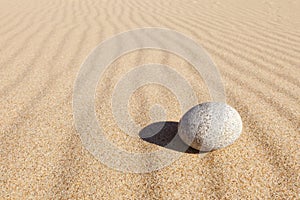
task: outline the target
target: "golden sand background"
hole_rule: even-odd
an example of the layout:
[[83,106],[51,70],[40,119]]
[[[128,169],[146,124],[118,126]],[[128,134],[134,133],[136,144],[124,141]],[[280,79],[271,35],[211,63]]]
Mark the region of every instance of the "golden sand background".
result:
[[[198,1],[176,0],[157,1],[145,0],[54,0],[50,1],[40,0],[0,0],[0,113],[0,127],[1,139],[0,198],[23,199],[83,198],[90,199],[234,199],[299,199],[299,181],[300,73],[300,1]],[[81,64],[93,48],[102,41],[118,33],[132,29],[152,26],[170,28],[190,36],[207,50],[220,70],[226,88],[227,102],[238,110],[243,120],[244,126],[243,133],[236,143],[227,148],[213,152],[200,160],[196,154],[185,154],[171,165],[161,170],[145,174],[122,173],[109,168],[99,162],[83,147],[74,127],[72,109],[72,94],[75,79]],[[110,106],[110,100],[113,87],[123,75],[135,66],[152,62],[157,62],[170,65],[182,73],[196,91],[200,102],[209,101],[209,96],[203,81],[194,74],[194,69],[178,57],[168,53],[151,50],[144,50],[131,53],[119,59],[111,65],[103,78],[103,84],[97,88],[97,114],[99,121],[104,122],[104,128],[108,138],[126,150],[144,152],[162,148],[144,141],[130,138],[120,131],[114,121]],[[153,103],[161,103],[168,111],[168,120],[178,121],[181,116],[178,103],[170,91],[157,85],[141,87],[132,97],[129,108],[135,121],[144,126],[150,122],[149,109]]]

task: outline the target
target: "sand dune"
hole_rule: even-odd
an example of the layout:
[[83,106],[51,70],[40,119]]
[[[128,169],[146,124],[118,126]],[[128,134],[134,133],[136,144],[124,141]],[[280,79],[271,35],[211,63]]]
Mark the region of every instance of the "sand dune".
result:
[[[46,1],[36,0],[16,1],[0,0],[0,108],[1,162],[0,175],[0,199],[54,199],[88,198],[116,199],[299,199],[299,180],[300,80],[300,26],[299,1],[207,1],[170,0],[164,1],[138,0],[100,0],[60,0]],[[144,174],[123,173],[110,168],[95,159],[83,146],[74,126],[73,118],[72,99],[74,83],[81,64],[89,53],[101,42],[115,34],[136,28],[144,27],[163,27],[178,31],[192,38],[206,49],[219,69],[226,89],[227,103],[238,110],[243,120],[243,132],[240,138],[231,146],[211,153],[200,159],[197,154],[186,153],[171,165],[158,171]],[[107,137],[121,148],[134,152],[145,152],[163,148],[137,138],[131,138],[120,129],[115,121],[111,108],[111,98],[115,86],[124,75],[136,66],[155,62],[169,65],[180,73],[191,85],[198,97],[199,103],[210,100],[207,89],[201,77],[197,76],[192,66],[181,58],[170,53],[154,50],[141,50],[124,55],[113,63],[104,74],[97,88],[96,101],[97,116],[104,129]],[[182,115],[177,100],[169,90],[158,85],[148,85],[136,91],[129,103],[129,110],[134,120],[143,127],[150,123],[149,109],[157,102],[167,109],[167,121],[178,121]]]

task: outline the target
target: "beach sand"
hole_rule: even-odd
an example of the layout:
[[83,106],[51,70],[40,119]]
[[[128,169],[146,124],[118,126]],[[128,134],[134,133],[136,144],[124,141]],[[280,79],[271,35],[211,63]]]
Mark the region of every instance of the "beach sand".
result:
[[[299,199],[300,168],[299,163],[300,91],[300,1],[206,1],[169,0],[163,1],[139,0],[85,0],[22,0],[0,0],[0,133],[0,158],[1,162],[0,175],[0,199],[7,199],[142,199]],[[226,148],[212,152],[201,158],[192,153],[185,153],[172,164],[160,170],[142,174],[124,173],[110,168],[100,162],[83,147],[81,140],[75,129],[73,118],[72,99],[74,83],[81,65],[92,50],[101,42],[114,35],[128,30],[143,27],[162,27],[172,29],[187,35],[205,48],[220,71],[225,86],[227,103],[235,108],[241,115],[243,122],[243,131],[239,139],[232,145]],[[138,65],[156,62],[169,65],[180,73],[194,89],[200,102],[210,101],[210,97],[205,84],[192,67],[181,58],[173,54],[156,50],[141,50],[124,55],[109,66],[97,88],[96,103],[97,118],[102,125],[107,138],[119,147],[131,152],[147,152],[164,148],[137,138],[131,138],[118,128],[111,109],[111,97],[114,87],[125,74]],[[143,127],[150,123],[149,110],[153,104],[160,104],[166,108],[168,121],[178,121],[182,115],[176,97],[166,88],[156,84],[145,86],[137,90],[130,99],[128,108],[134,120]]]

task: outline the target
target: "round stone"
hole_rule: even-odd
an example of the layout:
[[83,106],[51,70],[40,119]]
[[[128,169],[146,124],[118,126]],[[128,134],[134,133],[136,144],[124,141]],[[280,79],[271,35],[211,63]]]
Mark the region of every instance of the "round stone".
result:
[[240,135],[242,131],[242,121],[240,116],[238,112],[233,108],[225,103],[221,102],[206,102],[193,107],[182,117],[179,123],[178,133],[181,139],[188,145],[192,147],[201,151],[209,151],[219,149],[227,146],[232,144]]

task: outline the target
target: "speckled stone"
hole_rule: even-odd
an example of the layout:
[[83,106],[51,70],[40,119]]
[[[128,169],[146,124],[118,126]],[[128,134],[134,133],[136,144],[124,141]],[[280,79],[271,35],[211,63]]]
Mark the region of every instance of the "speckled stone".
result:
[[206,102],[193,107],[182,117],[179,123],[178,133],[180,137],[184,142],[192,147],[201,151],[209,151],[214,150],[225,147],[232,144],[240,135],[242,131],[242,122],[241,118],[239,114],[235,109],[228,105],[222,102]]

